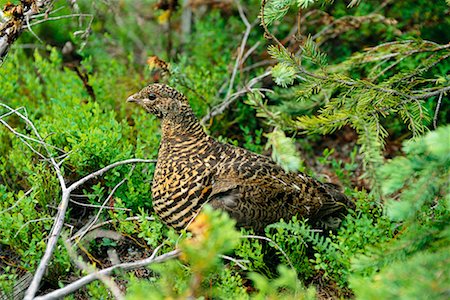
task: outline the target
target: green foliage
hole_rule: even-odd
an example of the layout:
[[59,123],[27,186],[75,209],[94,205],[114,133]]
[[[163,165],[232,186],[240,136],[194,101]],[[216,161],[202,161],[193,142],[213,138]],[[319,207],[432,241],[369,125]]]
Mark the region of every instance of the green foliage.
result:
[[[357,258],[353,263],[355,270],[365,270],[371,277],[353,276],[351,282],[356,294],[365,297],[374,297],[378,295],[383,298],[390,299],[398,298],[405,299],[427,297],[434,299],[444,299],[448,293],[449,273],[444,265],[448,265],[448,246],[450,241],[449,228],[450,215],[449,210],[449,202],[450,196],[448,188],[449,165],[449,156],[448,145],[450,126],[440,128],[416,140],[405,142],[404,149],[406,156],[395,158],[384,166],[381,170],[381,175],[384,179],[382,189],[386,195],[403,190],[397,200],[390,199],[387,204],[387,215],[394,221],[404,221],[398,224],[402,229],[396,238],[373,249],[366,254]],[[410,274],[415,274],[413,281]]]
[[192,272],[201,274],[216,268],[219,264],[219,259],[218,254],[226,253],[234,248],[239,238],[239,234],[234,228],[235,222],[227,214],[217,210],[213,210],[210,206],[206,205],[201,214],[190,224],[190,229],[194,236],[194,240],[187,240],[180,243],[180,248],[183,252],[184,258],[192,264]]
[[266,0],[267,4],[264,8],[264,20],[268,25],[274,22],[283,18],[288,12],[290,7],[295,5],[303,9],[308,7],[313,4],[317,0],[275,0],[277,1],[271,0]]
[[326,148],[323,152],[323,156],[318,158],[318,161],[323,165],[329,165],[330,167],[342,183],[346,186],[350,186],[351,179],[353,174],[358,167],[357,158],[358,148],[354,147],[352,151],[350,152],[349,157],[349,161],[345,162],[339,159],[339,160],[330,157],[335,153],[335,150]]
[[[314,288],[305,289],[298,279],[295,271],[283,266],[279,266],[279,278],[270,280],[257,273],[251,273],[249,277],[253,280],[257,291],[249,297],[246,293],[241,275],[237,272],[230,268],[224,268],[223,263],[219,255],[233,250],[237,245],[241,235],[234,228],[235,223],[226,213],[212,210],[208,205],[202,212],[190,226],[192,235],[179,241],[179,247],[182,252],[180,261],[170,261],[159,265],[151,266],[151,269],[159,274],[159,279],[145,282],[131,280],[129,299],[143,299],[147,298],[158,299],[185,297],[198,297],[202,295],[217,297],[221,299],[249,299],[264,299],[268,297],[279,299],[292,296],[313,299],[315,295]],[[236,254],[250,255],[255,256],[251,252],[246,250],[260,249],[261,245],[245,239],[237,249]],[[253,264],[253,268],[259,268],[258,264]],[[189,269],[181,263],[189,264]],[[234,266],[234,262],[229,262]]]
[[277,84],[283,87],[286,87],[293,84],[296,77],[297,73],[294,67],[293,67],[281,62],[274,66],[271,71],[273,76],[276,83]]
[[[298,117],[280,114],[274,115],[265,112],[277,110],[269,107],[264,103],[247,102],[258,110],[260,116],[267,118],[273,123],[285,129],[296,130],[300,129],[307,133],[330,134],[347,125],[353,127],[359,135],[358,142],[361,146],[360,151],[363,156],[368,178],[372,180],[374,191],[379,194],[379,188],[377,170],[383,163],[382,153],[388,133],[383,124],[385,117],[395,115],[402,121],[415,137],[425,132],[430,122],[430,116],[425,99],[437,95],[427,91],[445,90],[449,80],[446,75],[450,67],[445,61],[449,53],[449,47],[424,40],[416,39],[386,43],[357,52],[340,63],[332,66],[327,63],[327,55],[319,49],[312,37],[308,37],[301,47],[302,51],[295,53],[281,45],[268,47],[268,53],[279,62],[273,69],[272,75],[277,84],[285,88],[299,80],[296,86],[301,100],[316,93],[322,96],[312,98],[320,109],[317,114]],[[276,10],[281,7],[288,8],[294,1],[274,1],[267,2],[264,18],[268,23],[286,16],[287,10]],[[436,70],[441,79],[436,80],[436,76],[430,76],[432,70]],[[364,80],[352,75],[357,72],[364,76]],[[305,8],[311,1],[304,1],[300,5]]]
[[395,221],[414,220],[421,209],[425,206],[430,207],[438,195],[449,198],[450,192],[448,189],[450,158],[450,126],[445,127],[441,127],[422,138],[415,140],[408,141],[403,147],[406,157],[398,157],[394,159],[380,169],[380,176],[384,179],[383,184],[383,194],[387,196],[397,192],[403,190],[397,202],[392,200],[387,203],[387,214]]
[[248,276],[254,281],[255,286],[260,292],[252,298],[255,299],[285,299],[289,298],[296,299],[309,300],[316,299],[316,296],[314,288],[310,288],[306,289],[298,279],[295,271],[282,265],[278,269],[280,276],[274,280],[269,280],[260,274],[256,273],[252,273]]
[[[311,37],[308,37],[302,49],[303,51],[302,56],[322,68],[325,68],[327,65],[327,55],[319,50],[318,46],[317,45],[313,40]],[[275,74],[274,77],[276,77]]]
[[[288,222],[280,222],[267,227],[267,232],[272,239],[284,250],[298,272],[302,275],[304,280],[309,279],[319,271],[327,279],[338,284],[342,287],[348,286],[348,278],[351,273],[352,269],[351,261],[355,254],[365,252],[367,246],[373,246],[373,243],[379,243],[389,240],[392,235],[392,230],[390,222],[387,218],[381,216],[379,210],[373,209],[369,203],[358,202],[360,206],[358,214],[354,213],[348,215],[341,224],[337,232],[330,232],[326,235],[320,230],[314,229],[309,224],[304,221],[300,221],[294,218]],[[366,201],[367,195],[368,194],[364,193],[355,193],[352,195]],[[290,263],[280,253],[280,256],[285,264]],[[377,220],[373,218],[374,214],[379,216]]]
[[352,281],[356,295],[362,299],[416,299],[420,298],[425,299],[448,299],[448,287],[450,283],[450,274],[448,266],[450,261],[450,250],[448,247],[435,252],[422,252],[413,256],[407,261],[396,262],[389,267],[383,270],[376,276],[372,280],[359,278]]
[[[150,157],[156,154],[158,137],[151,132],[143,129],[146,123],[156,129],[157,124],[152,120],[146,122],[143,115],[138,115],[142,131],[133,135],[128,125],[111,108],[116,106],[115,101],[124,102],[125,95],[120,99],[109,96],[110,92],[102,89],[96,90],[98,99],[102,103],[86,100],[89,98],[80,80],[72,70],[60,68],[61,60],[55,49],[48,51],[48,58],[43,57],[39,52],[35,52],[33,57],[27,58],[21,50],[9,55],[9,59],[2,65],[0,99],[13,107],[27,107],[20,111],[28,116],[48,144],[52,145],[51,152],[55,157],[68,152],[68,157],[62,163],[63,176],[71,181],[113,162],[145,153]],[[1,196],[5,200],[0,204],[1,218],[0,243],[9,249],[11,256],[7,262],[20,268],[33,271],[46,246],[46,239],[54,220],[54,212],[53,207],[58,205],[60,192],[59,183],[47,161],[42,160],[4,127],[0,131],[2,157],[0,174]],[[116,203],[120,206],[120,198],[124,202],[123,206],[134,208],[144,205],[151,208],[151,198],[143,199],[142,195],[147,194],[150,186],[149,179],[153,169],[142,165],[137,167],[128,180],[128,190],[124,185],[116,193]],[[98,197],[89,196],[91,203],[99,205],[110,191],[129,171],[129,167],[122,167],[105,176],[105,186],[95,185],[83,187],[85,194],[94,194]],[[58,249],[50,267],[56,276],[61,272],[67,272],[70,264],[63,247]],[[3,119],[14,127],[18,132],[27,135],[30,129],[17,118],[7,117]],[[125,75],[125,69],[116,69],[116,80]],[[37,151],[45,153],[44,148],[38,144],[30,142]],[[30,189],[31,193],[24,197],[24,191]],[[8,112],[3,106],[0,115]],[[36,76],[36,72],[40,75],[41,81]],[[19,257],[23,258],[19,261],[14,261]],[[12,273],[21,269],[12,269]]]
[[298,172],[302,167],[302,161],[297,153],[294,143],[292,139],[286,137],[283,131],[278,130],[274,130],[273,132],[267,134],[268,140],[267,146],[272,146],[272,159],[285,169],[287,171],[291,171]]
[[279,1],[267,1],[266,0],[267,4],[264,8],[264,13],[263,17],[266,24],[270,24],[277,20],[281,19],[287,14],[290,7],[293,3],[295,1],[291,0],[283,0]]
[[[242,238],[233,253],[242,260],[247,268],[252,271],[265,272],[269,271],[264,260],[264,253],[263,247],[259,239],[255,239],[247,238]],[[244,231],[246,230],[241,230],[244,236],[248,233]],[[249,232],[252,234],[254,232]]]
[[[240,2],[252,29],[240,49],[246,27],[236,7],[193,7],[190,33],[186,33],[181,9],[169,12],[155,7],[156,1],[77,1],[78,9],[58,0],[50,17],[77,12],[92,13],[94,18],[66,18],[33,26],[33,30],[48,46],[36,45],[36,36],[25,30],[0,68],[0,101],[28,116],[50,148],[50,153],[60,161],[64,179],[69,183],[113,162],[134,157],[155,159],[160,139],[159,121],[141,110],[124,105],[127,96],[152,81],[167,82],[186,94],[197,116],[201,118],[236,92],[248,92],[245,96],[236,98],[225,111],[204,124],[211,135],[259,153],[267,154],[288,171],[304,171],[324,181],[339,181],[356,204],[334,232],[325,232],[298,217],[268,226],[264,236],[255,239],[253,232],[237,232],[232,221],[224,214],[206,209],[189,230],[178,234],[153,218],[151,193],[152,165],[122,166],[88,182],[75,192],[77,204],[71,202],[65,220],[74,234],[88,223],[117,185],[125,180],[109,199],[97,222],[104,222],[102,228],[116,231],[124,239],[116,240],[100,237],[80,245],[79,254],[100,269],[110,264],[105,249],[115,249],[123,261],[133,260],[161,245],[161,253],[177,248],[182,250],[181,258],[150,266],[145,278],[132,273],[119,272],[113,275],[119,284],[127,287],[126,299],[209,298],[216,299],[314,299],[329,290],[334,297],[370,299],[448,299],[450,238],[449,153],[450,127],[444,125],[449,115],[448,94],[450,63],[448,3],[438,1],[430,6],[429,1],[391,1],[388,6],[372,1],[269,0],[265,2],[263,19],[270,30],[283,44],[264,38],[263,29],[255,26],[261,2],[256,0]],[[47,154],[42,144],[27,139],[34,151],[2,124],[0,131],[0,290],[9,295],[25,273],[33,273],[43,254],[61,194],[59,183],[49,162],[35,152]],[[63,244],[59,242],[44,280],[46,290],[56,289],[84,273],[73,267]],[[30,126],[1,106],[0,119],[21,134],[36,139]],[[111,296],[103,283],[95,281],[69,297],[107,299]],[[170,76],[148,70],[145,61],[154,54],[169,63]],[[72,41],[82,62],[78,65],[60,50],[67,41]],[[264,78],[249,88],[248,83],[271,68],[273,82]],[[358,137],[345,137],[349,130]]]

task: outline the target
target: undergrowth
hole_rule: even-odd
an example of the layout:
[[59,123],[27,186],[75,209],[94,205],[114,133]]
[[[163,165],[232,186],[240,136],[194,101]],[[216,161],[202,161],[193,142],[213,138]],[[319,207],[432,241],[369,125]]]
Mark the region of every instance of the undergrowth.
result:
[[[97,222],[106,222],[95,233],[73,241],[77,255],[99,269],[111,266],[109,251],[115,251],[122,261],[133,261],[150,255],[161,244],[160,253],[181,249],[180,257],[131,272],[117,272],[112,276],[129,299],[203,298],[208,299],[288,299],[344,298],[373,299],[448,299],[450,282],[449,179],[450,127],[447,123],[450,61],[448,4],[438,0],[432,8],[426,0],[411,4],[407,1],[377,3],[370,1],[350,1],[351,6],[337,1],[262,1],[264,16],[259,20],[260,1],[239,3],[251,27],[245,47],[246,60],[235,65],[246,27],[235,3],[216,7],[205,2],[192,8],[192,26],[187,36],[182,29],[182,9],[166,10],[150,0],[117,3],[77,1],[79,11],[93,13],[94,20],[71,18],[33,26],[34,34],[44,38],[46,44],[28,48],[37,41],[32,33],[25,31],[0,68],[0,292],[0,298],[19,293],[16,286],[28,275],[33,274],[44,252],[61,195],[59,182],[47,159],[39,155],[45,147],[32,139],[32,128],[7,109],[12,107],[29,118],[60,162],[63,176],[70,183],[111,163],[130,158],[156,158],[160,136],[158,120],[125,104],[127,96],[153,81],[165,81],[186,94],[197,116],[204,121],[205,129],[215,138],[267,155],[288,171],[301,171],[340,185],[356,204],[334,232],[318,229],[300,217],[267,226],[264,236],[237,229],[227,215],[207,208],[195,221],[192,232],[175,233],[153,216],[151,193],[153,164],[124,165],[76,189],[65,218],[64,237],[73,237],[108,201]],[[65,285],[88,273],[75,267],[63,241],[59,241],[40,290],[43,294]],[[101,281],[94,281],[67,298],[112,299],[112,295]],[[156,56],[169,63],[168,70],[149,69],[148,58]],[[222,112],[206,118],[235,93],[240,93]],[[54,1],[61,15],[75,11],[63,1]],[[68,40],[76,46],[71,58],[60,50]],[[261,77],[251,89],[247,84],[270,69],[271,76]],[[80,27],[90,34],[81,36]],[[267,31],[259,23],[262,19]]]

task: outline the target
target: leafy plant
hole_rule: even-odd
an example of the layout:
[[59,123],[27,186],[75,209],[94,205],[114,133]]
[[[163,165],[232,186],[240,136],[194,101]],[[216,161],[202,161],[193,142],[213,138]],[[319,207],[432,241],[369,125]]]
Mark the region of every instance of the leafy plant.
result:
[[[366,270],[371,276],[365,277],[353,275],[351,284],[356,294],[362,297],[371,297],[380,296],[387,299],[408,299],[412,297],[429,297],[435,299],[444,299],[448,292],[449,272],[444,265],[448,264],[448,254],[450,237],[448,224],[450,220],[449,203],[450,196],[448,188],[449,162],[449,148],[448,141],[450,134],[450,125],[429,133],[423,137],[413,141],[409,141],[404,144],[405,157],[399,157],[395,158],[383,167],[380,174],[384,179],[382,188],[385,195],[389,195],[402,189],[399,199],[390,199],[387,204],[387,214],[400,228],[399,234],[392,240],[382,244],[356,259],[353,263],[354,270]],[[412,279],[411,274],[415,274]]]
[[[34,272],[45,250],[62,190],[48,160],[39,153],[46,151],[43,143],[35,142],[32,128],[8,110],[8,106],[27,116],[42,136],[52,155],[60,162],[64,179],[69,183],[115,161],[134,157],[156,158],[160,135],[159,122],[147,113],[125,105],[125,98],[152,81],[166,82],[184,92],[209,133],[219,139],[270,156],[288,171],[304,171],[324,181],[339,181],[356,206],[334,232],[320,230],[298,217],[270,225],[262,237],[246,231],[238,232],[227,215],[206,208],[190,230],[177,233],[152,216],[151,186],[153,165],[122,166],[81,186],[75,193],[64,220],[67,235],[74,237],[96,218],[95,226],[117,232],[121,240],[96,238],[80,247],[76,254],[99,269],[112,264],[106,250],[116,250],[122,262],[133,261],[159,248],[159,253],[181,248],[181,258],[151,265],[148,270],[112,273],[111,279],[126,290],[127,299],[206,298],[229,299],[312,299],[324,295],[337,298],[386,299],[447,299],[449,282],[449,154],[448,99],[450,62],[448,3],[423,1],[408,2],[280,0],[224,2],[217,6],[207,1],[191,1],[191,6],[166,8],[163,1],[58,1],[48,13],[29,18],[31,30],[25,30],[0,67],[0,297],[21,293],[16,286]],[[76,269],[63,244],[59,241],[40,290],[46,292],[63,287],[87,272]],[[112,298],[109,289],[101,282],[94,281],[68,298]],[[168,63],[167,73],[149,70],[148,56],[157,56]],[[74,47],[73,51],[61,50],[69,41]]]

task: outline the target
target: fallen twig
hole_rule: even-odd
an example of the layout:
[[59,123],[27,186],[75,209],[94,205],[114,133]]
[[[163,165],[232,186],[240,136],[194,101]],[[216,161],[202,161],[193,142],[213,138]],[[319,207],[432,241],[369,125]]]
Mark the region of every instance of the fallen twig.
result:
[[[32,300],[37,290],[40,282],[43,276],[55,248],[63,226],[63,222],[70,198],[70,193],[89,180],[101,175],[111,169],[121,165],[136,163],[155,163],[157,160],[131,159],[120,161],[107,166],[80,179],[68,187],[65,186],[65,182],[61,183],[62,193],[61,200],[58,209],[58,213],[53,227],[50,236],[45,252],[34,275],[33,280],[26,293],[24,300]],[[58,167],[57,171],[60,175],[59,167]]]
[[264,240],[269,242],[273,244],[283,255],[291,268],[295,270],[294,266],[292,262],[288,256],[282,248],[275,242],[271,239],[267,237],[263,236],[253,235],[244,235],[240,237],[243,238],[248,238]]
[[222,102],[218,105],[212,108],[208,114],[201,119],[201,123],[204,124],[212,118],[218,115],[223,113],[236,99],[245,94],[251,92],[258,91],[262,91],[271,92],[271,90],[262,88],[253,88],[254,84],[255,85],[264,78],[270,75],[272,71],[267,71],[261,75],[256,77],[251,80],[242,88],[236,92],[232,94]]
[[133,262],[123,263],[116,265],[110,267],[96,272],[83,277],[60,289],[54,291],[45,295],[34,298],[36,300],[43,300],[58,299],[63,297],[77,290],[95,280],[99,279],[99,276],[104,275],[109,275],[114,271],[118,269],[124,270],[124,271],[137,269],[143,267],[152,263],[158,263],[166,261],[177,257],[181,254],[179,249],[173,250],[162,255],[156,256],[156,254],[162,245],[160,245],[155,249],[150,257],[145,259],[140,260]]
[[255,49],[259,46],[259,42],[252,46],[249,50],[245,52],[245,49],[249,35],[255,23],[251,24],[250,23],[247,18],[240,3],[240,1],[236,0],[235,2],[238,9],[239,14],[243,23],[245,24],[246,28],[242,38],[240,46],[238,49],[238,54],[229,80],[228,85],[227,91],[224,99],[221,103],[214,107],[210,109],[209,113],[201,119],[201,123],[204,124],[217,115],[222,113],[241,95],[252,91],[252,87],[263,78],[270,74],[266,72],[262,75],[254,78],[242,88],[236,92],[232,93],[235,81],[239,68],[243,70],[242,66],[244,62]]
[[34,26],[41,23],[49,21],[53,21],[70,18],[77,17],[89,17],[93,19],[93,15],[91,14],[86,14],[81,13],[77,14],[73,14],[57,16],[53,17],[49,17],[41,20],[36,21],[30,24],[30,26]]
[[[127,177],[125,177],[115,186],[114,187],[111,192],[105,200],[103,204],[101,205],[99,210],[96,215],[93,221],[88,225],[86,229],[80,233],[79,234],[79,239],[82,239],[83,237],[97,221],[103,209],[106,205],[107,202],[111,199],[115,192],[127,179]],[[128,175],[128,177],[130,176],[133,171],[135,167],[134,164]]]
[[6,213],[7,212],[11,210],[19,204],[19,202],[29,195],[33,190],[34,189],[29,189],[25,194],[18,199],[17,200],[13,205],[1,211],[0,210],[0,214]]
[[0,22],[0,62],[2,62],[9,50],[9,49],[14,42],[20,35],[24,28],[27,28],[27,25],[23,23],[28,21],[31,16],[38,14],[42,10],[50,6],[53,1],[51,0],[35,0],[31,1],[22,1],[18,4],[9,6],[8,12],[4,11],[3,16],[9,16],[1,20],[4,22]]
[[13,237],[15,239],[17,236],[21,231],[24,228],[29,224],[38,222],[48,220],[52,220],[55,218],[49,217],[43,217],[45,218],[33,219],[35,220],[30,220],[24,223],[17,231]]
[[[131,216],[133,217],[129,217],[123,220],[119,220],[115,219],[102,222],[94,225],[90,227],[89,231],[91,231],[103,226],[106,225],[117,222],[124,221],[137,221],[141,219],[143,217],[137,216]],[[71,241],[77,238],[78,237],[78,233],[68,239]],[[156,220],[152,217],[146,217],[146,220],[151,221],[153,221]]]
[[109,289],[116,299],[124,299],[124,296],[117,285],[112,278],[105,274],[99,274],[98,270],[93,266],[89,265],[80,258],[78,257],[76,253],[73,249],[73,245],[65,238],[65,245],[69,255],[71,259],[79,269],[83,270],[90,273],[97,273],[98,277]]
[[249,260],[239,260],[229,256],[225,255],[220,255],[220,257],[226,260],[233,262],[243,270],[247,270],[247,269],[243,264],[242,266],[241,262],[248,263],[249,263]]
[[433,128],[436,129],[437,127],[437,121],[440,107],[443,95],[443,93],[440,93],[436,107],[433,119]]
[[229,98],[230,94],[231,94],[235,79],[237,72],[238,69],[241,64],[241,61],[243,57],[246,43],[247,43],[248,37],[251,31],[252,27],[252,26],[248,21],[243,10],[243,9],[238,0],[235,1],[241,18],[246,27],[239,49],[238,55],[236,59],[232,74],[230,80],[227,93],[225,99]]
[[119,207],[115,207],[109,206],[99,205],[84,203],[79,202],[72,199],[70,199],[70,202],[83,207],[95,208],[99,208],[113,210],[117,210],[128,211],[128,212],[132,211],[131,209]]
[[67,186],[60,168],[60,164],[56,162],[49,148],[57,148],[46,143],[31,120],[16,109],[15,110],[4,104],[0,103],[0,105],[6,108],[12,113],[16,115],[26,122],[28,126],[30,126],[36,138],[31,138],[16,131],[3,120],[0,118],[0,122],[24,142],[28,146],[33,150],[34,148],[24,139],[27,139],[37,143],[43,146],[47,153],[48,158],[35,150],[33,151],[43,158],[50,161],[59,181],[62,193],[61,200],[58,207],[58,211],[50,234],[45,252],[37,268],[32,281],[26,292],[24,299],[29,300],[33,299],[38,289],[40,283],[51,258],[64,224],[64,220],[70,198],[70,193],[88,181],[98,176],[100,176],[109,170],[118,166],[127,164],[144,163],[155,163],[157,160],[132,159],[116,162],[86,176],[68,186]]

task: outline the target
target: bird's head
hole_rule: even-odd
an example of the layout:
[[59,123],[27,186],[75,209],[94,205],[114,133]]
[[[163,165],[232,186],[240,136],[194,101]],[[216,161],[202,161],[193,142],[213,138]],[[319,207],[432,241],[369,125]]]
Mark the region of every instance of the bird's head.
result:
[[184,95],[173,88],[164,84],[151,84],[140,91],[128,97],[127,102],[134,102],[142,106],[147,111],[153,114],[159,118],[172,117],[182,114],[187,111],[190,111],[190,107],[186,97]]

